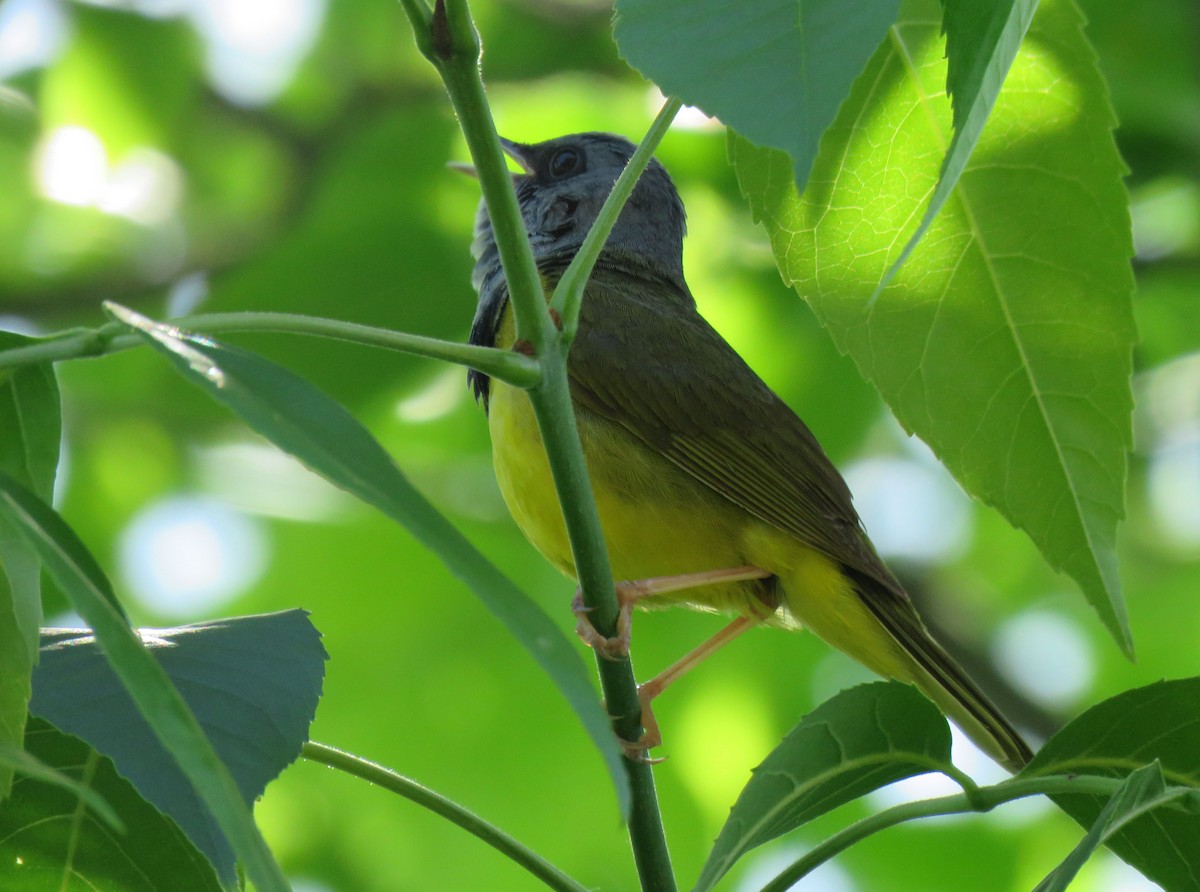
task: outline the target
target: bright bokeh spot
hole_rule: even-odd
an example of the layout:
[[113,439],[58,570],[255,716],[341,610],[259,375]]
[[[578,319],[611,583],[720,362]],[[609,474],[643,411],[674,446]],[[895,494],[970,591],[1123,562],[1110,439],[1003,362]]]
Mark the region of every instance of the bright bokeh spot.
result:
[[145,606],[161,615],[178,618],[190,618],[207,613],[241,594],[258,580],[266,565],[266,542],[260,527],[248,517],[220,503],[207,498],[186,496],[168,498],[152,504],[135,517],[123,532],[120,543],[120,568],[132,594]]
[[942,562],[959,554],[968,546],[972,532],[972,517],[969,502],[943,469],[934,463],[904,458],[869,458],[856,462],[846,469],[845,477],[854,497],[854,503],[879,553],[885,557],[900,557],[923,562]]
[[1059,614],[1043,610],[1030,610],[1016,615],[1001,626],[993,642],[992,651],[997,667],[1015,688],[1030,700],[1050,709],[1056,710],[1074,706],[1091,686],[1095,672],[1095,660],[1090,645],[1073,623]]
[[183,174],[175,161],[163,153],[150,148],[137,148],[130,152],[108,175],[97,204],[99,210],[146,225],[162,223],[170,219],[178,208],[183,192]]
[[198,0],[191,12],[194,25],[206,42],[206,65],[212,86],[232,102],[248,105],[258,105],[270,101],[286,88],[317,36],[325,13],[325,0],[258,0],[248,3],[241,0]]
[[[761,852],[747,855],[748,868],[734,887],[735,892],[749,892],[760,889],[806,853],[806,849],[786,843],[782,845],[767,848]],[[859,888],[849,873],[835,862],[830,861],[825,863],[790,887],[801,892],[854,892]]]
[[35,176],[39,191],[48,198],[68,205],[85,206],[95,204],[103,194],[108,174],[108,158],[103,144],[97,135],[81,126],[64,126],[53,131],[45,137],[35,156]]
[[66,25],[63,11],[59,5],[51,0],[6,0],[0,7],[0,78],[6,78],[14,74],[47,64],[56,56],[66,36]]

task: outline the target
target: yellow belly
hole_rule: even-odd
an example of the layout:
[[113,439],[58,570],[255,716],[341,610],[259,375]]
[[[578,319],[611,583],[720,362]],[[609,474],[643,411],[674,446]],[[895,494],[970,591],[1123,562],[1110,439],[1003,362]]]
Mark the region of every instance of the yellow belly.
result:
[[[776,580],[727,583],[672,593],[638,603],[645,608],[683,602],[694,608],[758,617],[775,626],[804,627],[881,675],[912,681],[921,671],[868,611],[837,564],[784,531],[763,522],[710,489],[613,423],[577,406],[577,423],[615,579],[632,580],[754,565],[770,572]],[[532,405],[525,391],[491,380],[489,420],[495,470],[501,491],[512,516],[530,542],[563,573],[575,578],[572,553]],[[498,346],[512,342],[510,310],[497,339]],[[764,618],[766,606],[777,608]]]

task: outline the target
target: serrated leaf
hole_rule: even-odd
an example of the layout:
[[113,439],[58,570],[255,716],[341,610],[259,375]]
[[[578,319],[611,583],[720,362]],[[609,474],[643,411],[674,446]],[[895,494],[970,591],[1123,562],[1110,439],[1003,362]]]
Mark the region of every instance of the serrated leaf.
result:
[[[138,630],[143,642],[180,693],[237,784],[243,801],[251,805],[274,778],[299,755],[320,696],[326,656],[318,633],[303,610],[232,618],[171,628]],[[34,676],[34,692],[29,711],[82,740],[110,759],[146,800],[173,819],[214,865],[224,881],[231,882],[236,875],[233,851],[201,799],[148,725],[108,663],[97,642],[88,630],[52,629],[43,633],[42,658]]]
[[168,676],[143,645],[140,637],[130,628],[100,567],[68,525],[48,506],[6,474],[0,473],[0,511],[36,550],[43,565],[97,636],[108,660],[159,739],[163,742],[224,832],[251,880],[264,892],[285,892],[287,885],[232,778]]
[[804,717],[757,769],[735,803],[696,884],[695,892],[707,891],[748,851],[841,805],[895,781],[936,770],[950,763],[951,735],[947,722],[935,706],[912,687],[898,682],[878,682],[843,691]]
[[730,151],[743,189],[769,233],[782,274],[809,302],[838,345],[876,386],[905,428],[927,442],[965,488],[1028,533],[1051,564],[1073,576],[1122,647],[1131,647],[1114,554],[1115,527],[1123,514],[1126,456],[1131,443],[1132,282],[1127,202],[1111,131],[1112,114],[1078,11],[1070,0],[1044,1],[974,152],[952,194],[911,257],[874,302],[871,297],[936,186],[952,129],[950,104],[940,88],[946,77],[937,5],[923,0],[906,6],[887,43],[872,60],[825,137],[805,195],[795,193],[787,159],[733,138]]
[[617,793],[622,815],[628,814],[631,795],[614,734],[598,701],[582,660],[560,629],[414,488],[374,437],[340,405],[291,372],[250,353],[156,323],[122,307],[108,304],[106,309],[171,359],[178,371],[244,420],[251,428],[331,482],[373,506],[397,522],[442,559],[448,568],[473,591],[483,604],[528,651],[564,695],[602,755]]
[[952,101],[954,131],[938,182],[919,225],[894,263],[876,289],[875,296],[879,294],[906,260],[952,193],[979,138],[1038,6],[1038,0],[1001,0],[981,4],[972,0],[943,0],[943,29],[946,35],[947,89]]
[[[7,892],[146,892],[221,892],[222,888],[210,864],[173,822],[139,796],[131,784],[116,773],[111,762],[79,740],[64,733],[36,717],[29,722],[25,745],[41,762],[72,781],[71,787],[19,775],[11,797],[0,810],[0,887]],[[89,808],[81,807],[81,789],[116,810],[125,829],[116,832]]]
[[[0,745],[21,746],[30,691],[30,675],[37,658],[38,632],[42,617],[40,584],[41,568],[35,552],[13,527],[0,517],[0,699]],[[48,501],[52,495],[61,439],[61,410],[57,383],[51,366],[28,367],[0,373],[0,468]],[[34,339],[0,330],[0,350],[24,346]],[[0,763],[0,801],[7,795],[12,778],[11,767]]]
[[620,53],[630,64],[664,91],[716,117],[754,143],[787,151],[794,160],[794,178],[801,184],[807,180],[822,134],[833,121],[852,84],[879,45],[896,17],[900,0],[869,0],[855,4],[852,14],[841,0],[747,0],[734,4],[718,0],[616,0],[614,34]]
[[1167,788],[1159,764],[1155,762],[1131,772],[1123,784],[1110,798],[1085,837],[1066,859],[1035,888],[1034,892],[1064,892],[1092,853],[1129,822],[1153,810],[1185,798],[1193,792],[1186,788],[1177,787]]
[[[1138,767],[1158,763],[1168,784],[1200,790],[1200,677],[1163,682],[1124,692],[1087,710],[1050,739],[1019,776],[1087,774],[1123,777]],[[1195,889],[1200,872],[1200,816],[1177,810],[1160,808],[1123,826],[1105,842],[1115,853],[1167,890]],[[1056,803],[1086,828],[1092,828],[1106,806],[1105,800],[1096,796],[1062,795],[1054,797]]]

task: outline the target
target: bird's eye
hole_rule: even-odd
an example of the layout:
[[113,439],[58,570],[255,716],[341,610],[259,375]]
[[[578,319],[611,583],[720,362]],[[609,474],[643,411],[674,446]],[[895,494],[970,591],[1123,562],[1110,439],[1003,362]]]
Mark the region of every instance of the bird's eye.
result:
[[558,179],[565,177],[575,172],[581,167],[582,155],[577,149],[570,147],[565,147],[556,151],[551,158],[547,170],[551,178]]

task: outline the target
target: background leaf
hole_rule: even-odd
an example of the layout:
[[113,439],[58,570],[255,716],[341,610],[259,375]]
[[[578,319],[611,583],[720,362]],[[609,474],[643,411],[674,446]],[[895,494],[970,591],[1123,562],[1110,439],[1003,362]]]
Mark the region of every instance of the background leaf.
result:
[[871,0],[856,4],[851,14],[838,0],[751,0],[734,5],[714,0],[617,0],[613,32],[623,57],[667,94],[675,96],[717,118],[753,143],[787,151],[794,160],[795,182],[806,183],[822,135],[833,120],[854,81],[895,20],[900,0]]
[[27,750],[47,765],[75,780],[115,809],[126,829],[118,833],[82,803],[77,791],[19,775],[11,798],[0,810],[0,885],[8,892],[43,892],[48,889],[74,892],[219,892],[222,888],[210,864],[177,826],[140,796],[131,784],[115,771],[112,762],[79,740],[36,718],[30,720],[26,741]]
[[[41,566],[35,552],[5,519],[0,517],[0,745],[21,746],[30,691],[30,676],[37,657],[38,629],[41,624]],[[52,496],[61,439],[61,407],[53,368],[41,366],[0,372],[0,468],[48,501]],[[33,339],[0,330],[0,350],[32,343]],[[0,764],[0,802],[7,795],[12,777],[11,766]]]
[[251,880],[262,889],[278,892],[287,886],[245,804],[240,800],[235,782],[164,670],[149,653],[140,637],[130,628],[113,595],[112,588],[93,557],[63,520],[49,507],[9,477],[0,472],[0,509],[35,549],[46,569],[66,592],[103,647],[106,661],[111,666],[158,738],[166,747],[226,836]]
[[[1125,776],[1135,768],[1158,762],[1168,784],[1200,789],[1200,678],[1161,682],[1125,692],[1090,708],[1047,742],[1023,772],[1022,776],[1081,773]],[[1193,888],[1200,871],[1200,815],[1159,808],[1127,824],[1107,842],[1110,848],[1147,876],[1170,891]],[[1102,798],[1081,796],[1057,796],[1054,801],[1085,828],[1093,828],[1107,805]]]
[[912,687],[896,682],[879,682],[842,691],[807,715],[757,769],[734,805],[695,887],[697,892],[710,889],[747,851],[794,829],[835,808],[900,779],[933,771],[950,761],[951,740],[949,726],[935,706]]
[[1123,514],[1126,451],[1130,448],[1132,325],[1129,221],[1120,160],[1111,139],[1112,111],[1072,0],[1044,2],[975,152],[929,233],[876,301],[870,296],[900,250],[901,236],[935,187],[951,129],[949,104],[940,93],[945,74],[936,4],[912,3],[858,82],[823,143],[808,189],[799,197],[787,182],[786,160],[735,139],[731,152],[743,190],[769,231],[780,268],[868,379],[876,385],[904,427],[924,439],[965,488],[1028,532],[1051,564],[1073,576],[1121,646],[1132,647],[1114,552],[1116,524]]
[[[299,755],[320,696],[326,656],[318,633],[302,610],[267,615],[240,617],[166,629],[140,629],[143,642],[175,685],[233,777],[246,804],[252,804],[276,776]],[[161,744],[110,667],[95,638],[87,630],[48,630],[43,634],[42,657],[35,674],[31,712],[84,741],[114,763],[145,799],[174,820],[228,882],[235,874],[234,854],[210,813],[172,757]]]
[[566,697],[603,756],[616,790],[622,814],[627,814],[629,803],[628,783],[609,721],[601,709],[580,657],[546,614],[478,552],[406,479],[376,440],[342,407],[293,374],[253,354],[181,333],[178,329],[155,323],[119,307],[109,310],[173,360],[175,367],[270,441],[340,487],[382,511],[433,550],[528,651]]

